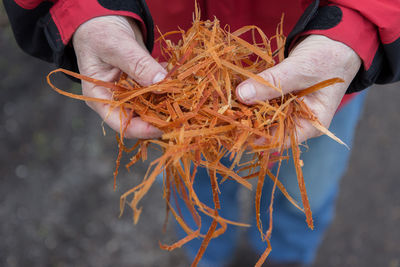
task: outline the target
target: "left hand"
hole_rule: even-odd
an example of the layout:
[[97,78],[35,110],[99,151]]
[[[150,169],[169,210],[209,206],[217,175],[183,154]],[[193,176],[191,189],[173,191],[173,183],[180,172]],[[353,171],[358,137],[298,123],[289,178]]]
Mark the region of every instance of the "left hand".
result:
[[[310,35],[300,42],[296,46],[291,52],[288,58],[275,66],[258,74],[276,87],[281,87],[284,94],[304,89],[317,83],[332,78],[337,77],[342,78],[345,82],[332,85],[311,94],[304,96],[304,101],[319,120],[324,127],[328,128],[339,105],[349,85],[357,73],[361,64],[361,60],[354,50],[344,44],[321,35]],[[256,82],[252,79],[248,79],[240,84],[236,89],[237,95],[240,101],[246,104],[253,104],[259,101],[263,101],[279,97],[280,93],[271,88]],[[297,132],[297,137],[299,143],[320,135],[319,131],[307,121],[304,120],[299,122]]]

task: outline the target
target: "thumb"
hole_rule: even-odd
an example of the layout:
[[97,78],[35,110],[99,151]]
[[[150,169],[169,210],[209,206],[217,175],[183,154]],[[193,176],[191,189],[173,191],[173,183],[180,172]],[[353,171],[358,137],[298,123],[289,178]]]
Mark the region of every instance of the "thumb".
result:
[[122,39],[112,55],[106,59],[107,63],[117,67],[127,74],[137,82],[143,86],[147,86],[158,82],[164,79],[167,73],[165,69],[143,48],[139,44],[133,37]]
[[[257,75],[261,77],[276,88],[267,86],[258,82],[253,79],[248,79],[237,86],[236,91],[238,97],[240,101],[246,104],[254,104],[258,101],[263,101],[275,98],[292,91],[296,91],[308,87],[308,81],[315,80],[315,77],[305,77],[305,75],[299,71],[299,64],[294,60],[287,58],[279,64],[264,71]],[[281,88],[282,92],[278,91],[277,88]]]
[[349,47],[341,42],[335,41],[327,37],[318,35],[310,35],[295,46],[288,58],[275,66],[260,73],[258,75],[275,87],[282,89],[282,93],[275,89],[259,83],[252,79],[249,79],[241,83],[236,89],[237,95],[240,101],[246,104],[253,104],[258,101],[262,101],[278,97],[283,94],[304,89],[324,80],[334,77],[344,78],[345,82],[342,87],[347,87],[356,74],[361,64],[361,61],[357,54]]

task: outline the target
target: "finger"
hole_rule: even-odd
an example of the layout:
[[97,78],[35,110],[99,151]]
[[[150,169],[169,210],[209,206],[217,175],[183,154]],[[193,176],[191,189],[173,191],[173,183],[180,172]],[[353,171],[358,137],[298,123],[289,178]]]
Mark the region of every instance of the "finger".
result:
[[[312,138],[317,137],[321,135],[321,132],[316,129],[309,121],[305,119],[300,118],[295,120],[296,128],[295,133],[297,137],[297,143],[299,144],[304,142]],[[289,137],[285,142],[285,148],[289,148],[291,147],[291,143]]]
[[[139,117],[127,118],[125,114],[129,116],[130,112],[128,111],[124,114],[120,114],[122,111],[118,108],[111,110],[109,105],[105,104],[100,105],[96,106],[96,110],[103,119],[105,123],[111,127],[114,131],[119,132],[124,131],[124,137],[127,138],[152,139],[161,137],[162,133],[159,129],[144,121]],[[127,128],[126,126],[129,119],[130,121]]]
[[[294,60],[287,58],[281,63],[258,74],[261,77],[266,81],[270,83],[273,87],[270,87],[255,81],[254,79],[249,79],[241,83],[236,89],[237,95],[240,101],[246,104],[253,104],[259,101],[264,101],[278,97],[289,92],[300,90],[312,85],[314,81],[318,79],[314,71],[308,71],[300,70],[299,63]],[[282,92],[279,91],[275,88],[280,88]]]
[[[110,105],[96,102],[87,102],[88,106],[98,113],[105,123],[110,126],[113,130],[117,132],[121,132],[121,130],[125,129],[124,136],[126,138],[135,138],[146,139],[157,138],[162,135],[162,131],[137,117],[131,118],[126,117],[123,113],[120,117],[121,110],[118,108],[111,109]],[[112,99],[112,95],[106,88],[98,86],[94,86],[88,83],[83,83],[83,93],[87,96],[96,98],[107,99]],[[125,127],[127,124],[129,119],[131,120],[126,128]],[[125,114],[130,114],[130,112],[126,110]]]
[[[298,144],[302,143],[310,139],[321,136],[323,133],[316,129],[307,119],[297,118],[294,123],[296,126],[295,132],[297,141]],[[282,140],[274,140],[278,143],[283,145],[282,146],[271,149],[270,148],[271,145],[268,140],[263,137],[260,137],[254,140],[253,145],[262,147],[265,146],[266,150],[273,152],[278,152],[283,150],[281,149],[287,149],[291,148],[291,143],[288,131],[280,136],[286,138]],[[278,138],[278,128],[275,127],[271,129],[271,135]],[[321,125],[327,129],[330,127]]]
[[105,54],[103,60],[111,65],[117,67],[127,74],[141,85],[146,86],[159,82],[164,79],[167,73],[165,69],[142,47],[139,44],[133,37],[127,37],[120,40],[117,47],[111,48],[110,52]]

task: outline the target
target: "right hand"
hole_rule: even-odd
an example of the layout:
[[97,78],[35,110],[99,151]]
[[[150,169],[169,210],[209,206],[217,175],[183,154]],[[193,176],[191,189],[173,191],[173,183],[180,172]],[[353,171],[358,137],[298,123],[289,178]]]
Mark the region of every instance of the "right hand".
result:
[[[97,79],[110,82],[116,81],[122,71],[126,73],[137,82],[143,86],[147,86],[160,81],[164,78],[167,72],[160,64],[156,62],[146,50],[140,30],[134,20],[126,17],[118,16],[105,16],[91,19],[80,26],[73,35],[72,43],[76,53],[79,70],[81,74],[87,76]],[[142,120],[138,117],[133,117],[125,132],[124,137],[129,138],[139,138],[143,139],[156,138],[160,137],[162,133],[159,129]],[[115,131],[119,132],[121,128],[119,109],[115,109],[110,112],[110,106],[106,104],[94,102],[87,102],[87,105],[100,115],[101,118]],[[112,95],[108,89],[88,82],[82,81],[82,92],[84,96],[106,99],[111,99]],[[126,117],[122,122],[124,127],[127,120]]]

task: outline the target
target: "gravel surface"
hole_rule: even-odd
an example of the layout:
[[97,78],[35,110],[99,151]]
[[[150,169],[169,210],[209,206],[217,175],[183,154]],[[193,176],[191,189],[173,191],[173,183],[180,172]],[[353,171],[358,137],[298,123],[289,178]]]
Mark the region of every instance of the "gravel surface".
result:
[[[158,239],[170,243],[175,239],[171,228],[163,235],[164,208],[160,187],[153,187],[142,203],[143,213],[137,226],[133,225],[130,210],[119,219],[119,196],[127,189],[136,184],[144,174],[146,164],[135,167],[130,174],[123,170],[119,177],[117,191],[113,191],[112,175],[116,153],[114,134],[106,128],[108,134],[103,137],[100,119],[83,103],[63,97],[51,91],[45,82],[45,76],[53,67],[25,55],[18,49],[7,25],[3,23],[0,28],[0,238],[0,266],[155,266],[189,266],[182,249],[167,253],[158,248]],[[395,267],[400,266],[400,231],[398,226],[400,222],[399,167],[400,98],[399,83],[387,86],[370,89],[364,113],[358,128],[349,168],[342,182],[342,190],[338,202],[336,218],[320,249],[315,266],[382,266]],[[79,92],[79,87],[60,77],[57,83],[63,87]],[[247,246],[244,240],[241,247]]]

